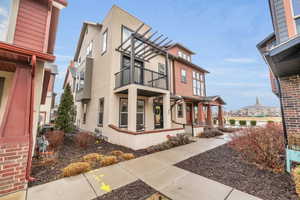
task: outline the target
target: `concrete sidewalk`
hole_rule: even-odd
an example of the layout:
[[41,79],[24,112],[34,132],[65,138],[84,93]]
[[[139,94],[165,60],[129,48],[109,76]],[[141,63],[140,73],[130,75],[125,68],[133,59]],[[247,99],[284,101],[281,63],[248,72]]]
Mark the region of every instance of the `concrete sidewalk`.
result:
[[89,200],[105,194],[105,189],[108,185],[112,189],[116,189],[140,179],[163,194],[175,200],[242,200],[258,200],[260,199],[222,184],[182,169],[174,166],[174,164],[191,157],[226,143],[224,139],[198,139],[197,142],[187,145],[178,147],[171,149],[117,164],[112,166],[101,168],[75,177],[65,178],[45,184],[29,188],[27,192],[27,200]]

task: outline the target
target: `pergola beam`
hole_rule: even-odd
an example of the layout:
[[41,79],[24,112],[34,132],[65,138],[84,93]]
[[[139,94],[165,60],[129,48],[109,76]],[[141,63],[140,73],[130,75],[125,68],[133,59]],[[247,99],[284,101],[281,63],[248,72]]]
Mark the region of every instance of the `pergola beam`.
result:
[[[125,41],[121,43],[121,45],[117,48],[118,50],[127,42],[132,38],[130,37],[128,37]],[[139,33],[138,32],[144,25],[144,23],[142,23],[138,28],[133,34]],[[127,50],[130,46],[130,45],[126,48]]]

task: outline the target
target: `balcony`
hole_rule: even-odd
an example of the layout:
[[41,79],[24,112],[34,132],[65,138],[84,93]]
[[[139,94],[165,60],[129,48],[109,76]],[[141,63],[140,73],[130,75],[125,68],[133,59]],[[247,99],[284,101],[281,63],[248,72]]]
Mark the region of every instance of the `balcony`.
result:
[[[145,68],[135,66],[133,69],[133,83],[154,88],[168,90],[168,76]],[[126,67],[121,70],[121,71],[116,73],[115,76],[115,89],[117,89],[127,85],[131,84],[130,77],[130,67]]]

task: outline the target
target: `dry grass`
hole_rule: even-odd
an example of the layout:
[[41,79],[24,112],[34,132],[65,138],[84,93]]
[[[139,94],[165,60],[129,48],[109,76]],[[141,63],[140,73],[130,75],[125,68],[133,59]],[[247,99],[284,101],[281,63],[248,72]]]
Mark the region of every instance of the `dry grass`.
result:
[[120,156],[125,160],[135,159],[133,158],[135,158],[134,154],[130,153],[125,153]]
[[63,172],[63,176],[66,177],[72,176],[87,172],[91,170],[91,168],[90,163],[86,162],[75,162],[77,163],[72,163],[70,164],[62,170]]
[[110,154],[114,156],[122,156],[120,155],[125,154],[121,151],[119,150],[115,150],[110,153]]
[[98,153],[92,153],[88,154],[84,156],[83,157],[83,161],[91,163],[96,162],[101,160],[104,156]]
[[293,171],[292,173],[295,184],[296,192],[300,198],[300,167],[296,167]]
[[116,156],[104,156],[101,160],[100,162],[101,166],[108,166],[114,164],[118,162],[118,160]]

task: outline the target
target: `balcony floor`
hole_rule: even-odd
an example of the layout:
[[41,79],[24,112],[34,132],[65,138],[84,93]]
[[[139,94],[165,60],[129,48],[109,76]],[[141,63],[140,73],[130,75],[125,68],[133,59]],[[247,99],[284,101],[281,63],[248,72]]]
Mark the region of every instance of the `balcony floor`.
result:
[[124,86],[115,90],[115,94],[128,94],[128,91],[129,87],[136,87],[137,89],[137,95],[140,96],[149,97],[153,97],[160,96],[169,92],[168,90],[161,89],[149,87],[135,84],[131,84],[131,85]]

